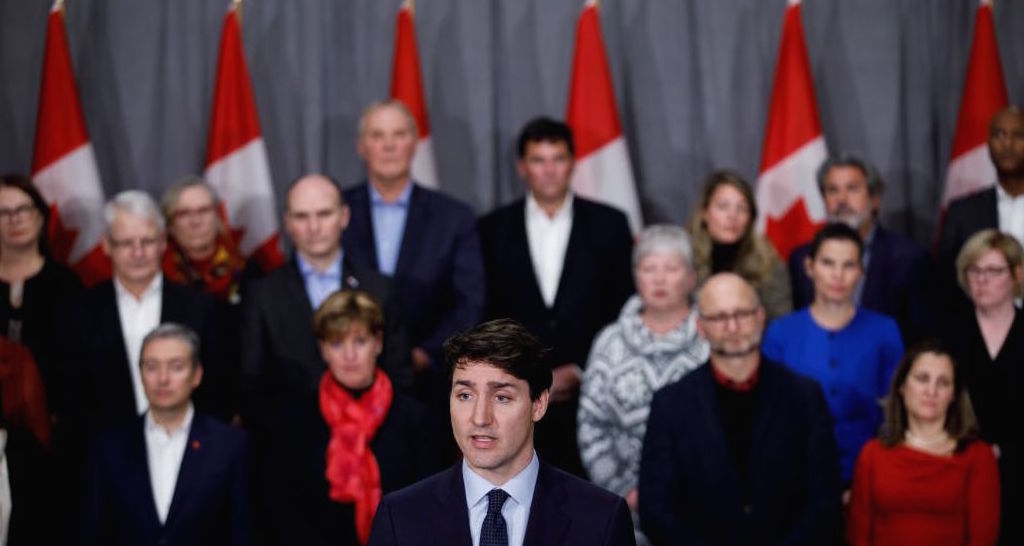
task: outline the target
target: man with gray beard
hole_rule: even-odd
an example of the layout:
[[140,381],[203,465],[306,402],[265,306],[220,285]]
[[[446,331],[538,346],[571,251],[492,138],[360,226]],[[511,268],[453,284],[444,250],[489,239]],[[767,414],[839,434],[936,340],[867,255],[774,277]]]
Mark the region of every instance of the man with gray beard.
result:
[[[934,314],[930,296],[935,285],[930,257],[923,246],[902,235],[882,227],[877,218],[884,189],[884,182],[873,164],[855,154],[841,154],[827,158],[817,171],[817,181],[831,222],[842,222],[857,230],[865,244],[862,262],[864,274],[854,294],[854,304],[892,316],[899,325],[904,342],[908,344],[932,333]],[[814,290],[805,268],[805,260],[809,255],[810,244],[805,244],[792,252],[789,258],[794,310],[805,307],[813,300]]]

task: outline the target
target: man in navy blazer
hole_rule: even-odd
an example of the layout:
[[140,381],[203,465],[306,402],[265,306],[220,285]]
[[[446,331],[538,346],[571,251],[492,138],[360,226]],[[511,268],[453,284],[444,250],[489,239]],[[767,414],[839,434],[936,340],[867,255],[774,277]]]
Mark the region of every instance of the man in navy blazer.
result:
[[575,442],[579,384],[595,334],[617,317],[625,301],[634,291],[631,262],[633,240],[625,214],[614,208],[582,198],[569,190],[575,151],[571,129],[563,122],[539,117],[527,123],[518,136],[518,170],[528,189],[526,196],[485,216],[479,223],[486,276],[488,318],[513,318],[522,323],[552,350],[553,373],[552,402],[547,418],[538,425],[537,447],[544,458],[556,466],[580,476],[585,475]]
[[654,394],[643,446],[639,479],[639,516],[644,533],[654,545],[818,545],[838,543],[841,499],[839,467],[828,407],[818,384],[765,359],[759,352],[765,314],[752,287],[733,273],[721,273],[707,279],[698,296],[698,331],[710,342],[710,362]]
[[[874,165],[853,153],[828,157],[817,170],[817,180],[830,220],[846,223],[858,231],[866,247],[863,256],[865,274],[855,294],[855,300],[858,305],[889,315],[896,320],[906,343],[926,337],[934,331],[934,279],[931,259],[923,246],[898,233],[889,230],[878,223],[877,218],[884,189],[883,180]],[[807,274],[806,263],[810,249],[809,243],[796,248],[789,257],[789,266],[793,287],[794,310],[808,306],[814,299],[814,288]]]
[[131,425],[109,430],[97,437],[91,453],[79,537],[81,543],[107,546],[151,544],[188,546],[245,545],[251,542],[248,484],[247,441],[244,432],[194,411],[190,397],[202,380],[203,368],[199,360],[198,334],[186,327],[166,322],[144,337],[139,365],[149,406],[148,411]]
[[[937,253],[943,288],[946,296],[964,305],[968,302],[956,281],[955,261],[963,245],[969,237],[981,230],[993,228],[1008,232],[1024,245],[1024,112],[1017,105],[1000,110],[992,119],[989,127],[988,150],[996,171],[997,184],[951,201],[942,221]],[[982,183],[991,182],[983,179]]]
[[359,127],[358,150],[366,165],[368,181],[343,192],[350,211],[350,220],[342,239],[346,257],[353,263],[392,278],[401,302],[421,395],[434,405],[444,405],[446,398],[442,344],[450,336],[479,322],[483,316],[485,292],[483,267],[474,214],[468,206],[439,192],[420,186],[411,179],[411,167],[417,141],[417,126],[414,118],[399,100],[372,103],[363,113]]
[[377,510],[369,541],[372,546],[400,545],[473,546],[601,546],[636,545],[629,511],[624,499],[540,461],[533,447],[534,424],[543,418],[549,402],[552,374],[544,360],[546,351],[537,339],[517,322],[506,319],[487,322],[449,340],[445,347],[451,375],[450,408],[454,437],[464,457],[460,464],[383,498]]

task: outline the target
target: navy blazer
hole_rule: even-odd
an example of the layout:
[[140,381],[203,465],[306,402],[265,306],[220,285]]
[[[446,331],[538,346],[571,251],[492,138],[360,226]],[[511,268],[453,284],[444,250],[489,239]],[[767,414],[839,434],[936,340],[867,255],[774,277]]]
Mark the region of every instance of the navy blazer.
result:
[[747,488],[744,492],[725,436],[712,366],[708,363],[654,394],[642,453],[639,480],[640,526],[654,545],[818,545],[835,543],[840,523],[840,474],[828,407],[817,383],[762,358],[756,395]]
[[[474,214],[468,206],[439,192],[424,188],[413,183],[404,231],[395,271],[393,276],[405,317],[410,345],[425,349],[439,369],[443,367],[442,343],[450,336],[478,323],[483,315],[485,293],[483,265]],[[379,271],[368,183],[364,183],[344,191],[344,199],[351,211],[350,221],[342,239],[346,259],[365,268]]]
[[132,426],[108,430],[97,438],[91,453],[79,540],[83,544],[109,546],[167,545],[195,546],[248,545],[251,541],[248,481],[248,446],[244,431],[221,423],[200,413],[195,413],[172,499],[165,523],[159,522],[152,490],[144,433],[144,420],[140,417]]
[[[138,362],[129,364],[113,281],[108,280],[80,294],[70,305],[65,316],[68,339],[62,348],[65,399],[70,406],[61,419],[79,433],[134,422],[138,414],[130,366],[139,366]],[[204,369],[204,381],[193,395],[197,409],[227,419],[230,415],[227,375],[215,301],[209,296],[195,289],[172,282],[163,278],[160,323],[172,322],[188,326],[198,334],[201,342],[200,359]]]
[[[243,417],[256,442],[263,441],[280,426],[289,426],[287,413],[303,407],[310,400],[317,400],[320,381],[327,368],[321,356],[312,326],[313,310],[295,259],[267,275],[251,283],[241,309],[241,384]],[[397,389],[404,389],[411,385],[412,373],[409,348],[401,311],[389,280],[373,271],[358,267],[345,259],[342,268],[341,289],[365,291],[377,299],[383,310],[385,320],[384,347],[378,362]]]
[[[541,461],[523,544],[533,546],[605,546],[636,545],[628,507],[622,498],[559,470]],[[461,462],[447,470],[384,497],[378,507],[369,541],[370,546],[472,546]]]
[[480,232],[487,278],[487,318],[512,318],[521,322],[545,344],[552,347],[552,365],[572,363],[585,367],[593,338],[600,329],[615,320],[626,300],[634,291],[631,260],[633,240],[625,214],[616,209],[574,195],[573,202],[573,221],[557,293],[552,308],[548,308],[543,299],[532,264],[525,222],[525,200],[520,199],[489,214],[480,220]]
[[940,271],[940,279],[943,295],[950,304],[954,303],[962,308],[970,308],[968,299],[958,285],[955,261],[963,245],[969,237],[981,230],[992,228],[999,229],[999,219],[996,188],[994,186],[959,198],[950,203],[942,219],[937,251],[937,260]]
[[[936,326],[933,268],[930,256],[924,247],[900,234],[877,225],[869,250],[870,260],[864,279],[860,305],[866,308],[883,313],[895,319],[899,325],[905,343],[910,343],[932,334]],[[810,244],[805,244],[794,250],[789,257],[789,266],[793,287],[793,308],[798,310],[813,303],[814,288],[806,273],[804,261],[810,254]]]

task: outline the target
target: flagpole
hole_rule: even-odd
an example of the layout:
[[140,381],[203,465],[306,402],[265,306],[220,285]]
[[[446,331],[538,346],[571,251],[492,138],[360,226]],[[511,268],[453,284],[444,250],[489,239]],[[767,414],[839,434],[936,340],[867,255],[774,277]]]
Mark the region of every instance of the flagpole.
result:
[[408,8],[411,15],[415,16],[415,0],[405,0],[405,2]]
[[63,0],[55,0],[55,6],[58,11],[63,14],[64,14],[65,10],[65,1]]
[[242,6],[243,0],[232,0],[232,4],[234,9],[235,9],[239,24],[241,27],[242,17]]

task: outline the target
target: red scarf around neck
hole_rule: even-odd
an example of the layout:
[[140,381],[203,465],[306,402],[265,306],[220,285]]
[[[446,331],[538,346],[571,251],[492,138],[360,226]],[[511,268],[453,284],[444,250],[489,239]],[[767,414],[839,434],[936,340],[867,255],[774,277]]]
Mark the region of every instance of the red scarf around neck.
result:
[[332,500],[345,503],[352,502],[355,506],[355,521],[357,533],[361,544],[367,543],[374,515],[381,498],[381,483],[378,463],[368,444],[387,415],[393,399],[392,384],[386,375],[378,368],[372,386],[357,400],[326,371],[320,381],[319,398],[321,413],[331,432],[326,454],[326,468],[325,475],[329,483],[329,495]]

